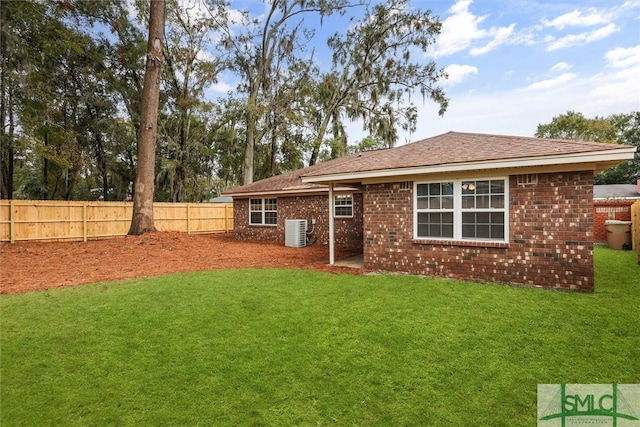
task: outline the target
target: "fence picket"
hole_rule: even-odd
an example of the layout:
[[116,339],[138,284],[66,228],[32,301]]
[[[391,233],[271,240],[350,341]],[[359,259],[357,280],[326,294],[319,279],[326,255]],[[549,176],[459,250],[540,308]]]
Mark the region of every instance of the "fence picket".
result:
[[[133,204],[129,202],[42,201],[24,200],[0,200],[0,240],[9,242],[35,240],[44,241],[73,240],[78,241],[123,236],[127,234],[132,214]],[[156,202],[154,206],[154,222],[158,231],[172,231],[201,234],[227,232],[233,228],[233,203],[164,203]]]
[[634,203],[631,207],[632,233],[632,246],[637,255],[638,261],[639,266],[640,264],[640,200]]

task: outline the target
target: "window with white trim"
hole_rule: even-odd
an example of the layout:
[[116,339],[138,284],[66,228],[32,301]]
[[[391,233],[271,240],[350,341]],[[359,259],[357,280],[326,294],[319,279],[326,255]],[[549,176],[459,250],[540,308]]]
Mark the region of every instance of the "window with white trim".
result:
[[453,180],[444,182],[416,183],[415,187],[414,214],[414,234],[415,238],[485,241],[507,241],[508,231],[508,209],[507,205],[508,183],[506,178],[491,178],[493,179]]
[[334,195],[334,217],[353,217],[353,198],[352,194],[346,194],[342,195]]
[[277,198],[265,198],[263,199],[250,199],[249,208],[249,223],[252,225],[277,225]]

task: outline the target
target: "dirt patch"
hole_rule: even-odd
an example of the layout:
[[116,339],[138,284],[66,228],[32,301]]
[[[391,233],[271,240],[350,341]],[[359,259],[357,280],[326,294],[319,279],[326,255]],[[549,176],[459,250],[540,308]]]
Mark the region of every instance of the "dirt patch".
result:
[[[328,265],[328,246],[317,244],[302,248],[291,248],[271,243],[239,241],[230,234],[198,235],[159,232],[136,236],[84,242],[40,242],[0,243],[0,293],[12,294],[100,282],[161,275],[179,272],[252,267],[275,267],[317,270],[321,271],[360,274],[360,270]],[[336,253],[337,260],[352,256],[352,252],[345,251]]]

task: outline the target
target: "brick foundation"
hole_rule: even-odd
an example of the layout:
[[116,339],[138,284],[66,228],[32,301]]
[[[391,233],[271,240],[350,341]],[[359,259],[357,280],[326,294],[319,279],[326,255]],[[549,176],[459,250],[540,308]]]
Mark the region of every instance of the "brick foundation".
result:
[[413,240],[413,188],[405,189],[398,183],[369,185],[365,187],[364,208],[364,257],[366,269],[404,272],[464,279],[501,282],[589,291],[593,291],[593,174],[589,171],[570,173],[540,174],[537,184],[518,184],[515,176],[510,177],[509,219],[510,243],[486,243],[418,240]]

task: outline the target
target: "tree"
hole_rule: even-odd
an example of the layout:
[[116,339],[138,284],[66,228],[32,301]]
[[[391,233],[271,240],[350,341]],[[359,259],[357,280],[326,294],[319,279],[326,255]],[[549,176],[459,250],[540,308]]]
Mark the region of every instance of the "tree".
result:
[[595,184],[611,184],[624,183],[635,184],[640,177],[640,111],[636,111],[628,114],[615,114],[608,117],[609,122],[611,122],[616,130],[616,140],[619,144],[632,145],[638,148],[634,159],[625,162],[596,175],[595,180]]
[[[273,111],[277,116],[284,110],[279,107],[292,98],[289,94],[274,89],[273,84],[291,76],[284,73],[288,66],[307,63],[309,59],[301,57],[305,51],[304,46],[314,35],[313,29],[305,27],[303,16],[307,15],[324,17],[341,11],[353,5],[344,0],[274,0],[269,3],[264,19],[252,18],[247,12],[243,13],[241,22],[235,23],[227,19],[220,42],[220,51],[228,52],[227,66],[243,79],[238,89],[247,96],[244,110],[246,127],[242,173],[244,185],[254,181],[255,150],[273,123],[273,114],[270,121],[266,115]],[[280,69],[283,74],[277,75],[276,68]],[[238,28],[230,29],[234,23]]]
[[609,120],[597,117],[593,119],[585,118],[582,113],[572,111],[568,111],[564,114],[553,117],[551,123],[538,125],[535,136],[539,138],[547,138],[571,140],[603,142],[616,142],[616,128]]
[[333,131],[333,140],[343,141],[340,153],[346,152],[346,139],[342,123],[343,119],[360,120],[371,135],[382,140],[389,147],[393,147],[398,137],[397,129],[414,132],[417,121],[416,108],[410,100],[415,91],[439,104],[441,116],[446,110],[448,102],[442,89],[435,84],[446,75],[442,70],[438,71],[433,61],[425,63],[422,57],[416,60],[412,57],[417,53],[423,53],[433,44],[442,27],[437,18],[432,16],[430,10],[423,11],[411,9],[407,0],[392,0],[367,9],[364,18],[352,24],[345,34],[337,33],[329,39],[328,44],[333,53],[331,70],[321,80],[317,92],[316,104],[320,106],[315,113],[319,125],[316,130],[309,165],[315,164],[328,129]]
[[[114,34],[121,34],[117,29],[129,28],[127,14],[122,1],[97,2],[84,0],[64,0],[53,2],[26,0],[21,2],[0,2],[3,65],[0,69],[2,100],[0,114],[3,124],[0,131],[2,172],[0,183],[2,197],[17,197],[59,199],[79,198],[92,200],[98,198],[124,200],[134,177],[130,153],[135,151],[135,138],[131,138],[131,121],[119,118],[119,111],[126,111],[118,98],[119,62],[127,56],[124,49],[113,49],[112,37],[102,36],[101,29],[111,29]],[[128,49],[134,52],[132,40],[126,40]],[[126,83],[120,86],[129,88],[135,86]],[[96,21],[103,25],[94,26]]]
[[203,101],[205,89],[216,80],[219,69],[219,61],[207,59],[203,52],[210,33],[217,29],[213,20],[200,16],[193,11],[184,9],[177,0],[169,0],[167,8],[164,55],[166,64],[165,71],[165,93],[167,100],[164,106],[163,117],[159,141],[161,152],[161,169],[157,180],[157,184],[166,184],[169,201],[180,202],[186,198],[194,200],[195,193],[188,190],[189,185],[193,189],[198,171],[206,169],[204,157],[209,153],[210,148],[206,141],[206,126],[211,113],[211,103]]
[[104,66],[104,51],[85,33],[72,26],[69,11],[74,6],[66,2],[40,4],[36,2],[29,2],[24,5],[24,10],[39,10],[36,20],[21,22],[28,30],[22,34],[21,46],[26,58],[20,69],[20,82],[15,93],[19,122],[19,128],[24,140],[29,142],[29,149],[37,153],[37,160],[33,165],[31,182],[27,184],[27,195],[48,199],[72,199],[77,183],[83,182],[90,167],[88,163],[91,144],[95,139],[85,138],[95,120],[86,120],[86,116],[101,110],[107,117],[115,108],[108,94],[104,93],[104,81],[102,77]]
[[[551,138],[624,144],[629,145],[635,145],[640,151],[640,112],[634,112],[627,114],[615,114],[605,118],[599,118],[589,119],[579,112],[569,111],[567,113],[553,117],[551,123],[538,125],[535,136],[539,138]],[[637,151],[635,159],[623,163],[600,173],[595,176],[595,184],[635,183],[640,177],[640,155]]]
[[[110,133],[109,137],[104,139],[104,144],[93,144],[92,150],[98,170],[102,177],[102,196],[104,200],[125,200],[130,196],[135,178],[137,146],[140,118],[140,107],[145,65],[144,61],[147,41],[142,31],[132,19],[129,10],[131,2],[124,0],[94,1],[85,0],[76,0],[74,10],[78,20],[91,34],[98,46],[105,51],[105,69],[101,74],[107,89],[105,95],[117,105],[117,111],[109,116],[110,120],[107,126],[99,126],[101,130],[108,129]],[[100,29],[109,29],[110,35],[104,35]],[[149,10],[145,9],[146,17],[149,17]],[[94,141],[99,141],[93,133]],[[95,26],[96,22],[102,25]]]
[[162,72],[165,16],[166,5],[164,0],[155,0],[151,2],[149,17],[149,33],[144,81],[141,102],[140,126],[138,138],[138,160],[134,188],[132,220],[128,235],[136,235],[156,231],[153,218],[153,209],[155,174],[155,158],[160,88],[160,81]]
[[15,141],[15,95],[17,88],[18,70],[24,56],[20,54],[20,45],[22,41],[18,27],[20,22],[25,22],[25,17],[29,16],[30,8],[25,8],[17,2],[1,1],[0,6],[0,58],[1,62],[0,71],[0,199],[13,199],[14,185]]

